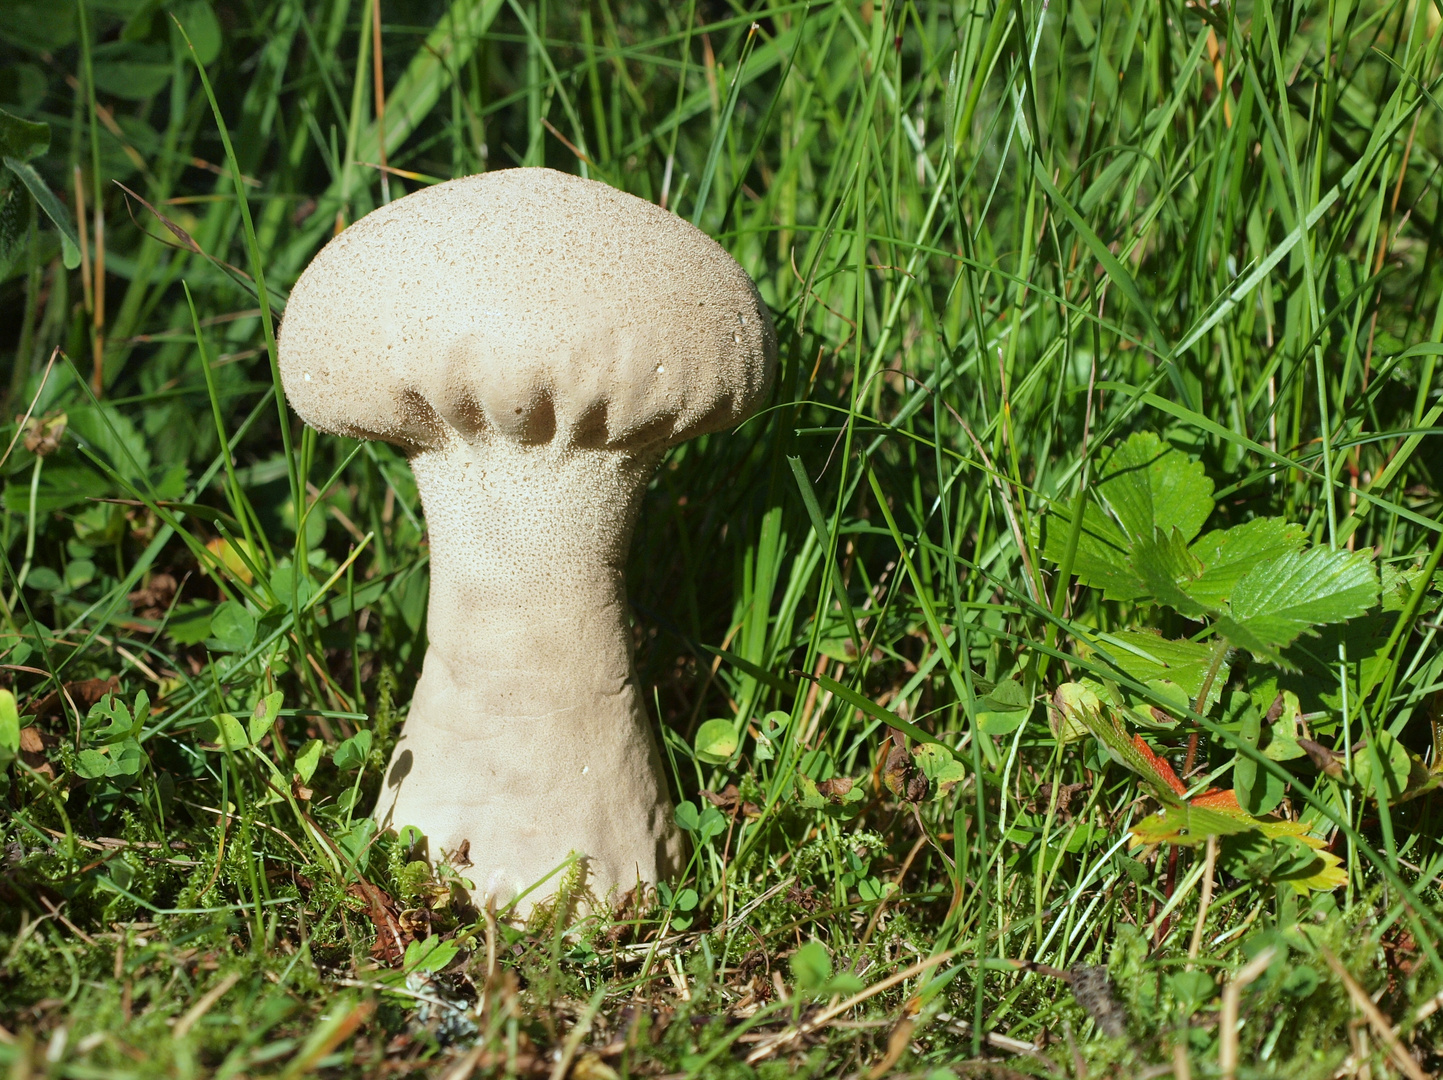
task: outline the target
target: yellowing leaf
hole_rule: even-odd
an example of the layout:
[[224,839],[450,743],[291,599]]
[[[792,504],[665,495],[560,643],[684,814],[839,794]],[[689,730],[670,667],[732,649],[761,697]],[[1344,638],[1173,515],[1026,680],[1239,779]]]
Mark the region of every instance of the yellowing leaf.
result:
[[733,721],[724,719],[711,719],[703,723],[698,730],[694,741],[697,757],[710,764],[721,764],[726,762],[738,748],[738,735]]
[[236,549],[237,546],[245,548],[245,555],[254,559],[254,553],[244,541],[238,541],[235,546],[228,540],[222,537],[217,537],[206,544],[206,549],[218,558],[230,573],[238,580],[248,585],[253,583],[253,575],[245,560]]
[[1256,826],[1252,819],[1210,809],[1184,805],[1166,807],[1134,826],[1131,833],[1136,845],[1168,843],[1183,846],[1195,846],[1205,841],[1209,836],[1228,836],[1252,831]]
[[8,750],[12,753],[18,752],[20,743],[20,727],[17,707],[13,693],[8,690],[0,690],[0,749]]

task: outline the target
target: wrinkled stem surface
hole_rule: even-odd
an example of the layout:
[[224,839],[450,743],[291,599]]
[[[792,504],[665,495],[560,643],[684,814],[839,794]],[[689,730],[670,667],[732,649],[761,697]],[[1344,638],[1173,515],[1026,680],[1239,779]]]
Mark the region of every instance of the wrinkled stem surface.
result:
[[[588,885],[597,897],[672,873],[680,853],[660,761],[635,679],[623,571],[637,508],[657,458],[607,451],[558,449],[554,444],[527,447],[499,440],[477,446],[458,441],[445,449],[421,452],[411,460],[425,508],[431,555],[429,647],[410,713],[383,783],[377,816],[395,826],[416,825],[428,836],[433,857],[469,846],[470,876],[484,897],[504,903],[555,869],[573,852],[586,856]],[[555,878],[527,900],[549,895],[560,882]]]

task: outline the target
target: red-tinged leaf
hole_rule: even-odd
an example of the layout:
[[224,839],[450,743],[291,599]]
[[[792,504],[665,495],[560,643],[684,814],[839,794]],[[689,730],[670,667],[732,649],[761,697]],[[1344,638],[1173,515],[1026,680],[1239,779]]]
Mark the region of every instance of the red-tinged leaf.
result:
[[1220,790],[1213,789],[1199,795],[1190,801],[1191,806],[1220,812],[1247,815],[1241,807],[1233,789]]
[[1179,796],[1183,796],[1187,789],[1167,761],[1155,753],[1139,735],[1134,735],[1132,740],[1134,748],[1152,771],[1154,775],[1147,777],[1157,784],[1166,786]]

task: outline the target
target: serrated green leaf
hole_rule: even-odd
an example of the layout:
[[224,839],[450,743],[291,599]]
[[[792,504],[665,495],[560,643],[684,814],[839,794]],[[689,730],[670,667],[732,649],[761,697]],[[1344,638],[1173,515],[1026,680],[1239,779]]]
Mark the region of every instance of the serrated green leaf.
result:
[[1067,723],[1077,724],[1087,729],[1102,745],[1111,759],[1143,777],[1154,790],[1156,797],[1165,804],[1177,804],[1182,788],[1170,766],[1155,754],[1139,736],[1129,736],[1116,709],[1101,701],[1091,689],[1081,683],[1064,683],[1054,694],[1054,704]]
[[[1102,590],[1107,599],[1122,601],[1134,600],[1146,595],[1146,586],[1133,571],[1128,560],[1130,544],[1126,536],[1095,502],[1089,501],[1084,508],[1083,524],[1073,562],[1073,572],[1081,584]],[[1065,557],[1071,522],[1070,508],[1060,504],[1047,515],[1043,554],[1049,561],[1060,565]]]
[[24,266],[28,251],[28,234],[32,213],[32,199],[19,185],[5,186],[6,177],[0,173],[0,280],[8,279],[13,271]]
[[1378,579],[1369,555],[1317,547],[1305,551],[1289,553],[1252,569],[1236,585],[1228,617],[1219,620],[1218,628],[1231,642],[1282,666],[1287,666],[1278,651],[1319,625],[1342,622],[1365,613],[1378,599]]
[[1203,565],[1202,573],[1188,587],[1189,594],[1203,606],[1217,608],[1231,600],[1234,589],[1243,576],[1255,566],[1303,548],[1307,535],[1302,527],[1279,518],[1259,518],[1226,530],[1212,530],[1201,537],[1191,546],[1191,552]]
[[1204,614],[1204,607],[1188,593],[1192,581],[1202,573],[1202,565],[1189,550],[1183,532],[1177,527],[1166,529],[1154,528],[1151,536],[1139,539],[1134,547],[1129,561],[1134,572],[1145,584],[1153,600],[1191,618],[1198,618]]
[[1190,540],[1198,534],[1213,508],[1213,485],[1203,466],[1150,432],[1138,432],[1115,447],[1103,465],[1095,493],[1107,506],[1128,538],[1134,543],[1151,538],[1156,528],[1180,530],[1185,540]]
[[126,479],[141,481],[145,480],[152,462],[151,442],[130,418],[108,403],[73,408],[68,412],[69,428],[98,454],[107,460],[119,475]]
[[[1143,683],[1166,681],[1174,683],[1184,691],[1191,702],[1195,700],[1212,659],[1213,645],[1186,640],[1171,640],[1146,631],[1124,630],[1096,638],[1095,646],[1106,648],[1110,658],[1124,672]],[[1227,680],[1230,666],[1225,660],[1220,668],[1209,692],[1208,707],[1216,703]]]

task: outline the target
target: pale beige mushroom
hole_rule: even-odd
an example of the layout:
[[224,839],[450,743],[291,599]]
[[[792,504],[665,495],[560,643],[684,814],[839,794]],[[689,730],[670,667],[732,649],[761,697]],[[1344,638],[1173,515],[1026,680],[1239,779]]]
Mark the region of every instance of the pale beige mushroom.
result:
[[[738,425],[764,400],[775,370],[776,342],[770,318],[747,274],[719,245],[673,214],[606,185],[545,169],[514,169],[460,179],[419,191],[366,216],[333,239],[305,270],[290,296],[280,339],[280,369],[290,404],[312,427],[353,438],[384,440],[405,448],[421,492],[430,544],[429,652],[376,809],[382,824],[418,826],[435,853],[469,845],[470,876],[483,900],[506,903],[576,852],[584,857],[590,891],[598,897],[664,878],[679,869],[682,847],[633,665],[624,572],[633,526],[644,490],[667,446]],[[554,877],[522,906],[553,893]]]

